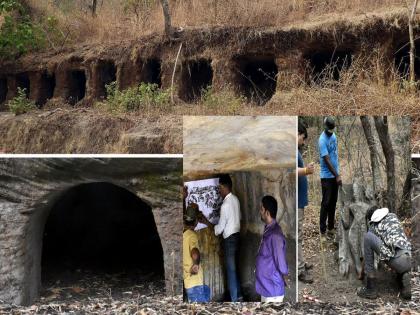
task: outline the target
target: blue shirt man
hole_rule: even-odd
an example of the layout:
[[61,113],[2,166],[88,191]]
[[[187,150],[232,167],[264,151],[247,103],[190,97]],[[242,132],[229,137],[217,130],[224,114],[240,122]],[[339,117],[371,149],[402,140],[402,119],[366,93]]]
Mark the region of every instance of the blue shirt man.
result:
[[337,142],[336,134],[328,135],[325,133],[329,131],[323,131],[319,139],[319,144],[320,166],[320,178],[335,178],[335,176],[329,169],[324,157],[328,155],[332,165],[339,175],[338,155]]
[[328,236],[332,239],[335,235],[334,229],[336,204],[338,196],[338,188],[341,184],[341,178],[339,173],[338,145],[336,136],[334,132],[335,126],[335,120],[331,117],[326,117],[324,120],[324,131],[320,134],[318,145],[320,160],[320,173],[322,193],[322,197],[320,213],[320,221],[321,243],[325,243],[326,239],[325,235],[328,227]]
[[310,163],[305,166],[301,152],[302,151],[308,136],[306,125],[303,119],[298,122],[298,150],[297,154],[298,160],[298,170],[297,168],[298,176],[298,280],[304,283],[310,283],[314,282],[309,272],[309,270],[314,266],[306,262],[305,262],[303,250],[303,231],[304,209],[308,204],[308,181],[307,176],[313,174],[314,170],[314,164]]
[[[308,205],[308,181],[306,176],[298,176],[298,209],[302,209]],[[304,164],[302,156],[299,150],[298,153],[298,168],[303,168]]]

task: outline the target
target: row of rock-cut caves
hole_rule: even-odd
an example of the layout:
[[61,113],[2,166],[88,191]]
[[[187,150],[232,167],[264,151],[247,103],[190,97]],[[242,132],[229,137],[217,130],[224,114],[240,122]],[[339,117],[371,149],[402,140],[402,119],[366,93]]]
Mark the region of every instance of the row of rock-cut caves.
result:
[[42,252],[34,256],[41,257],[41,280],[43,291],[59,283],[63,287],[78,284],[96,279],[103,281],[107,279],[115,279],[113,290],[119,287],[123,290],[143,282],[152,280],[163,287],[164,271],[164,257],[160,238],[154,218],[151,207],[135,194],[124,188],[107,182],[94,182],[75,186],[63,192],[52,200],[49,206],[36,224],[43,236],[41,245],[33,250]]
[[[279,70],[274,56],[265,56],[246,55],[234,58],[234,84],[237,91],[249,100],[261,105],[270,100],[276,90]],[[321,83],[326,79],[339,81],[341,70],[348,69],[351,65],[354,53],[351,49],[332,49],[334,50],[313,51],[303,56],[309,71],[308,82]],[[186,102],[195,102],[201,98],[205,90],[212,86],[213,80],[212,59],[184,60],[181,69],[181,73],[178,86],[178,92],[179,98]],[[45,71],[35,76],[31,76],[27,73],[17,74],[14,78],[15,82],[14,87],[24,89],[27,96],[35,100],[37,106],[41,107],[55,95],[56,81],[56,76]],[[73,105],[84,99],[87,93],[87,78],[86,69],[80,68],[67,70],[65,74],[64,97],[69,104]],[[99,62],[92,86],[95,98],[104,98],[107,94],[106,85],[117,80],[117,68],[113,60]],[[138,82],[157,84],[160,88],[162,84],[161,75],[162,71],[160,59],[149,59],[141,64],[139,72],[136,78]],[[401,77],[406,77],[409,69],[409,48],[406,44],[397,49],[394,55],[395,68]],[[0,103],[6,102],[8,93],[8,78],[0,75]],[[420,78],[420,58],[415,59],[416,78]],[[420,51],[420,40],[418,40],[416,51]],[[119,87],[124,88],[123,83],[119,81]],[[32,89],[37,90],[32,93]]]

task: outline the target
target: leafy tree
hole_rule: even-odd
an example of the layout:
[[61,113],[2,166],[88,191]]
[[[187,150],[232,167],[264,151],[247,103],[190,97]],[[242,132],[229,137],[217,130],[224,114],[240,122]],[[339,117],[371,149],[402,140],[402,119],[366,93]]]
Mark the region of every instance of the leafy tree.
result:
[[2,25],[0,27],[0,59],[15,58],[29,51],[37,49],[45,46],[45,36],[39,24],[33,23],[31,20],[26,8],[23,6],[21,1],[17,0],[0,0],[0,13],[4,18]]

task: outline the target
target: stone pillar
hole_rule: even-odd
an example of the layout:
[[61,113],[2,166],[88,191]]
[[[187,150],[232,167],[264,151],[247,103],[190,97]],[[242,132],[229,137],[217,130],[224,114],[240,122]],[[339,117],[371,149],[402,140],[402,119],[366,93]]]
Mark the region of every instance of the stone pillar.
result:
[[24,210],[24,205],[17,203],[8,201],[0,203],[0,294],[0,299],[8,303],[21,304],[29,304],[34,297],[32,293],[25,284],[26,268],[25,268],[28,257],[26,253],[26,231],[29,220],[27,216],[20,214],[20,210]]
[[211,64],[213,71],[213,81],[212,85],[215,91],[219,91],[228,88],[232,89],[236,91],[238,90],[238,81],[235,63],[232,59],[224,58],[213,58]]
[[156,208],[152,207],[152,210],[162,246],[164,258],[165,284],[167,295],[178,295],[182,294],[183,281],[182,266],[182,218],[181,199],[178,203],[167,204],[165,207]]
[[41,98],[42,88],[42,72],[38,71],[39,72],[32,72],[28,74],[30,82],[30,88],[29,99],[36,102]]
[[17,89],[17,85],[15,76],[9,75],[7,78],[7,86],[8,90],[6,98],[6,101],[13,99],[16,95]]
[[119,90],[123,90],[136,85],[139,83],[138,72],[140,70],[137,70],[141,67],[140,60],[137,58],[133,59],[135,60],[129,59],[131,60],[126,60],[119,64],[116,75],[117,79],[117,85]]
[[277,84],[277,91],[285,90],[289,90],[293,88],[299,87],[305,79],[305,66],[306,62],[303,56],[301,51],[295,51],[276,57],[276,64],[278,69]]

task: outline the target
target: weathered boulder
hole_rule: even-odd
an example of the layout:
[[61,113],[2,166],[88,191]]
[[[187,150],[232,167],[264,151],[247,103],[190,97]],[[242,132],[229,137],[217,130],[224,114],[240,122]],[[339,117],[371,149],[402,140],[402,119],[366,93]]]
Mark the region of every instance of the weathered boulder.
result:
[[87,183],[104,182],[119,186],[135,194],[151,207],[163,249],[166,286],[168,294],[180,294],[182,287],[182,277],[179,271],[181,264],[180,254],[182,226],[181,211],[181,201],[179,192],[181,173],[181,159],[145,159],[134,158],[126,159],[66,158],[54,159],[41,158],[37,159],[0,159],[0,300],[18,304],[30,304],[38,297],[41,283],[41,261],[43,229],[50,210],[55,201],[67,190],[78,185]]

